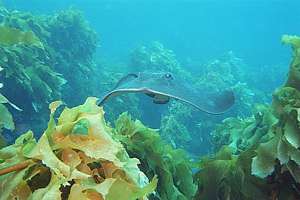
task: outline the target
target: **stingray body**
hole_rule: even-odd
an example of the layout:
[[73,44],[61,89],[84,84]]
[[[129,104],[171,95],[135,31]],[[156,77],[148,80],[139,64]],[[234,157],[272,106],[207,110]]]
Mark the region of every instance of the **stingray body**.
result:
[[119,80],[115,87],[102,98],[98,103],[98,105],[102,105],[111,97],[120,95],[126,93],[143,93],[153,98],[153,102],[159,104],[164,104],[168,102],[172,98],[181,101],[190,105],[201,111],[211,114],[221,114],[225,112],[233,105],[235,100],[234,95],[232,91],[227,89],[219,89],[213,92],[211,89],[199,86],[196,88],[187,80],[180,79],[179,77],[175,77],[174,74],[167,72],[159,72],[155,73],[151,72],[140,72],[136,73],[132,73],[128,74]]

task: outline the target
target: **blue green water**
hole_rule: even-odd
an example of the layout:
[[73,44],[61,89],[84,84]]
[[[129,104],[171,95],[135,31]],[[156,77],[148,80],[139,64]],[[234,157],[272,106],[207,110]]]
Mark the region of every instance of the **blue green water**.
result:
[[[247,105],[257,103],[270,103],[272,91],[284,82],[290,60],[290,51],[287,47],[282,45],[280,41],[283,34],[300,35],[299,25],[300,15],[298,15],[299,1],[269,0],[231,0],[227,1],[215,0],[177,0],[171,1],[145,0],[141,1],[135,0],[100,0],[79,0],[75,1],[61,0],[42,1],[38,0],[3,0],[2,2],[5,7],[22,11],[27,11],[37,15],[50,14],[72,7],[82,11],[85,18],[99,37],[99,44],[93,60],[119,64],[126,66],[130,61],[131,52],[137,47],[149,44],[154,41],[160,42],[165,48],[173,51],[181,67],[192,74],[203,72],[202,66],[221,58],[229,52],[233,52],[235,56],[245,64],[239,65],[239,71],[235,71],[234,85],[240,82],[248,84],[244,89],[249,89],[247,96],[255,100],[239,99],[240,103],[247,108],[237,106],[237,110],[243,110],[212,119],[213,123],[221,122],[225,117],[249,116],[254,105]],[[161,128],[161,118],[166,114],[167,106],[153,105],[151,101],[140,96],[143,106],[138,107],[142,110],[141,120],[146,124],[155,128]],[[201,154],[206,153],[210,147],[210,135],[206,132],[196,136],[192,136],[191,146],[190,150]],[[202,126],[201,121],[212,129],[213,125],[208,125],[212,117],[192,113],[192,119],[181,122],[190,130],[195,130],[197,126]],[[264,99],[259,96],[251,97],[252,93],[259,94],[264,92]],[[248,78],[239,79],[240,72]],[[86,97],[77,97],[83,99]],[[124,109],[119,111],[128,111]]]
[[63,9],[73,6],[83,11],[85,16],[92,26],[99,34],[101,39],[99,51],[102,55],[119,60],[125,60],[132,47],[155,40],[162,42],[169,48],[175,51],[176,55],[183,61],[191,59],[206,61],[222,54],[226,51],[232,50],[239,56],[246,60],[254,70],[261,65],[270,64],[287,63],[289,54],[279,41],[282,34],[299,34],[298,26],[300,17],[297,13],[300,2],[296,0],[231,0],[227,1],[221,0],[179,0],[171,1],[145,0],[141,1],[135,0],[79,0],[75,1],[63,0],[44,1],[34,0],[2,0],[7,7],[44,14]]

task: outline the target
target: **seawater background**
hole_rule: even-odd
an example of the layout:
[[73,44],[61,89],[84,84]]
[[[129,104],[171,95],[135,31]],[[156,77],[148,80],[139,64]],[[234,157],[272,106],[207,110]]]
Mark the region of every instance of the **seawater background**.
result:
[[[242,58],[249,68],[255,72],[263,65],[273,66],[278,65],[286,70],[280,70],[282,79],[278,81],[278,86],[284,81],[291,55],[288,47],[281,44],[280,39],[283,34],[300,34],[299,24],[300,18],[298,11],[300,1],[294,0],[289,1],[281,0],[195,0],[126,0],[76,0],[72,1],[66,0],[50,0],[46,1],[34,0],[3,0],[2,3],[8,8],[31,12],[35,14],[50,14],[56,11],[66,9],[72,6],[82,11],[92,27],[98,33],[100,40],[100,45],[95,59],[106,59],[115,62],[122,62],[127,63],[131,52],[137,46],[155,41],[161,42],[165,47],[174,51],[181,64],[189,71],[199,71],[198,65],[189,63],[204,63],[219,57],[229,51],[233,51],[237,57]],[[256,84],[266,86],[269,82],[256,82]],[[150,113],[153,107],[145,107]],[[149,123],[151,117],[145,119]]]
[[220,55],[227,51],[232,50],[255,70],[255,67],[265,64],[287,63],[290,56],[289,52],[280,43],[281,34],[300,34],[299,26],[300,16],[298,12],[300,1],[296,0],[182,0],[86,0],[43,0],[2,0],[6,7],[29,11],[40,14],[46,14],[73,6],[83,11],[87,19],[95,30],[99,33],[101,41],[100,54],[119,60],[124,60],[135,46],[155,40],[162,42],[165,46],[175,51],[176,55],[183,61],[187,59],[206,61]]

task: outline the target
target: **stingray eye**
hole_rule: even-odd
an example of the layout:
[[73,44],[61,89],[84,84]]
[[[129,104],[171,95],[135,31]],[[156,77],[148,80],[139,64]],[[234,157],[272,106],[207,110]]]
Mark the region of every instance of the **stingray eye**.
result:
[[171,80],[173,79],[173,77],[171,73],[166,73],[164,76],[166,79]]

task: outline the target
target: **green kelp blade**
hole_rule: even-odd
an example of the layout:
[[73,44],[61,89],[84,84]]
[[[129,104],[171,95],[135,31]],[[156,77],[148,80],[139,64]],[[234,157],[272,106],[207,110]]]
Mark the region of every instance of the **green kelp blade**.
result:
[[32,45],[42,46],[42,44],[41,42],[32,31],[30,31],[24,32],[20,30],[15,28],[11,28],[6,26],[0,26],[0,44],[7,45],[13,45],[21,43]]

